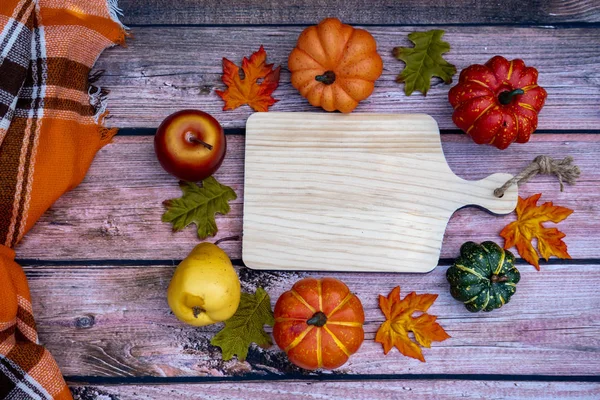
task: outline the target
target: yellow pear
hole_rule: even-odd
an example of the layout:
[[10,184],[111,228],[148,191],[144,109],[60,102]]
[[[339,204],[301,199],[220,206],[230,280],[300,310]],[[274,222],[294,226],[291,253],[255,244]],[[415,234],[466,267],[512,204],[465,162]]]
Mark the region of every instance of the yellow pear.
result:
[[235,313],[239,305],[241,292],[239,279],[227,254],[216,245],[209,243],[201,243],[194,248],[188,256],[177,266],[167,291],[167,298],[169,306],[178,319],[193,326],[203,326],[227,320]]

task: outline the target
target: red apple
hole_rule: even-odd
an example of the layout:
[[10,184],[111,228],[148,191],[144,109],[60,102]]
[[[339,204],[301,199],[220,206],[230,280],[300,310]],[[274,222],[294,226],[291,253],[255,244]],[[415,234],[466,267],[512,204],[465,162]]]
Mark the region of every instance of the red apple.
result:
[[226,150],[226,142],[223,129],[217,120],[207,113],[197,110],[182,110],[168,116],[161,124],[156,133],[154,142],[156,155],[161,165],[167,172],[184,181],[200,181],[212,175],[220,166],[224,158]]

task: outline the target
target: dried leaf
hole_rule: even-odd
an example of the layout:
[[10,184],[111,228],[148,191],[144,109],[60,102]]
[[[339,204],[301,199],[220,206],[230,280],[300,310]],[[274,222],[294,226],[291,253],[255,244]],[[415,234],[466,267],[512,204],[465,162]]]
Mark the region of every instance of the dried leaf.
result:
[[[409,293],[404,299],[400,300],[400,287],[398,286],[391,291],[387,298],[381,295],[379,297],[379,306],[387,320],[378,329],[375,340],[383,345],[385,355],[395,346],[403,355],[425,362],[420,346],[430,348],[432,341],[444,341],[450,337],[436,321],[437,317],[426,313],[437,298],[437,295],[429,294],[418,295],[414,292]],[[416,342],[411,340],[408,331],[413,332]],[[418,311],[423,313],[414,318],[412,314]]]
[[[274,104],[277,100],[271,96],[273,91],[278,87],[280,72],[280,66],[273,70],[273,64],[265,64],[267,55],[262,45],[259,50],[251,55],[250,59],[244,58],[242,62],[242,66],[243,78],[240,77],[240,69],[232,62],[223,57],[223,73],[222,80],[228,88],[224,91],[216,90],[216,92],[225,102],[224,110],[233,110],[245,104],[247,104],[256,111],[267,111],[270,106]],[[262,82],[258,83],[259,78]]]
[[211,344],[221,348],[223,360],[230,360],[235,354],[241,362],[246,359],[249,347],[253,342],[264,348],[268,348],[272,343],[270,336],[264,330],[264,325],[274,326],[274,319],[269,296],[265,290],[259,287],[254,295],[246,293],[241,293],[240,304],[235,314],[225,322],[225,327],[214,336],[211,340]]
[[202,181],[202,188],[194,183],[181,181],[180,184],[183,194],[182,198],[167,200],[163,202],[167,210],[162,217],[162,222],[173,222],[173,231],[179,231],[194,222],[197,226],[198,237],[202,240],[209,236],[214,236],[217,232],[217,228],[214,214],[219,213],[223,215],[227,214],[231,210],[228,202],[237,198],[235,193],[232,188],[221,184],[212,176]]
[[443,59],[442,54],[446,53],[450,50],[450,46],[447,42],[440,40],[444,33],[444,30],[431,30],[426,32],[413,32],[408,35],[409,40],[415,44],[414,48],[402,47],[397,47],[393,49],[393,54],[396,58],[405,62],[406,66],[396,80],[399,83],[405,82],[405,93],[408,97],[416,90],[422,92],[425,96],[430,87],[432,75],[442,78],[446,84],[452,83],[452,76],[456,74],[456,67]]
[[547,202],[537,207],[537,202],[542,194],[537,194],[525,199],[519,197],[516,209],[517,220],[504,227],[500,234],[505,240],[504,248],[508,249],[516,245],[518,253],[529,263],[539,270],[539,256],[532,244],[532,239],[537,239],[539,255],[547,261],[551,255],[564,259],[570,259],[566,243],[562,240],[566,235],[555,228],[547,228],[542,225],[543,221],[557,223],[567,218],[574,211],[566,207],[554,206],[552,202]]

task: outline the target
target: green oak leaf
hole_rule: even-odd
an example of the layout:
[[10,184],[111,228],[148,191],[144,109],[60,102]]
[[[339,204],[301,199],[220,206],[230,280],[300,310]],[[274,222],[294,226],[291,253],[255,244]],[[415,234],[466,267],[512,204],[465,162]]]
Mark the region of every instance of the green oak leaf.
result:
[[398,76],[395,81],[399,83],[405,82],[405,93],[408,97],[416,90],[422,92],[425,96],[430,87],[432,76],[440,77],[447,84],[452,83],[452,76],[456,74],[456,67],[443,59],[442,54],[447,53],[450,49],[450,44],[441,40],[444,34],[444,30],[431,30],[426,32],[413,32],[408,35],[409,40],[415,44],[414,48],[402,47],[397,47],[393,49],[393,54],[396,58],[405,62],[406,66]]
[[275,322],[271,308],[270,299],[268,293],[263,289],[259,287],[254,295],[246,293],[241,293],[240,304],[235,314],[229,319],[225,321],[225,327],[212,338],[210,343],[221,348],[223,360],[230,360],[235,354],[241,362],[246,359],[249,347],[253,342],[262,347],[267,347],[272,344],[271,337],[264,330],[264,325],[273,326]]
[[167,200],[163,202],[167,209],[162,218],[162,222],[171,222],[173,225],[173,230],[178,231],[183,229],[192,223],[197,224],[197,229],[198,237],[202,240],[210,236],[214,236],[218,231],[215,219],[215,214],[218,213],[225,215],[231,210],[228,202],[237,198],[235,193],[232,188],[221,184],[212,176],[202,181],[202,188],[195,183],[182,181],[178,184],[182,190],[183,194],[181,198]]

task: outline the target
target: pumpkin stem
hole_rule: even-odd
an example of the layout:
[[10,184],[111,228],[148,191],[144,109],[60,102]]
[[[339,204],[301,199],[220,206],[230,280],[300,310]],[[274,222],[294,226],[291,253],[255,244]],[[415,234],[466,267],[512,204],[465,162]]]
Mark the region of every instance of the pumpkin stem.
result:
[[504,275],[502,276],[498,276],[500,275],[493,274],[491,277],[491,282],[494,283],[499,283],[508,281],[508,277]]
[[316,81],[326,84],[326,85],[330,85],[334,83],[336,79],[336,74],[332,71],[330,70],[325,72],[321,75],[317,75],[315,78]]
[[498,98],[499,102],[503,105],[507,105],[510,104],[513,99],[514,95],[523,95],[525,92],[521,89],[517,89],[510,91],[506,91],[499,94]]
[[318,311],[309,319],[305,322],[309,325],[313,325],[317,327],[321,327],[325,325],[327,321],[327,317],[323,312],[319,311]]

